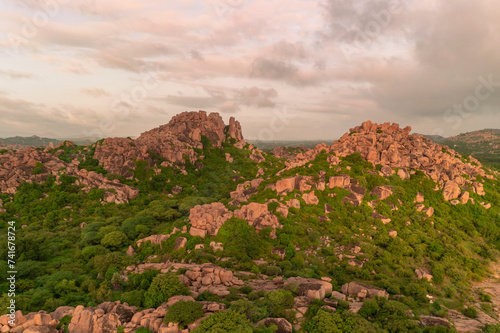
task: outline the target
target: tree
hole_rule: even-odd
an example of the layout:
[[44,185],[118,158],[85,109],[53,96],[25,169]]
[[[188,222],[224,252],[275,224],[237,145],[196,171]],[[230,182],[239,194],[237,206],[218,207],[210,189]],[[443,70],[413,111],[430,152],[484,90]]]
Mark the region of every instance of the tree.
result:
[[111,249],[118,249],[124,245],[128,240],[128,237],[123,233],[119,231],[114,231],[108,234],[107,234],[103,237],[100,244]]
[[164,318],[164,323],[168,324],[171,322],[178,323],[179,328],[184,329],[187,325],[192,323],[203,316],[204,313],[203,308],[203,304],[191,301],[179,301],[168,308],[167,312]]
[[202,321],[200,325],[192,333],[251,333],[253,330],[251,323],[247,320],[245,316],[234,311],[230,311],[224,312],[218,312],[213,314],[206,319]]
[[170,273],[163,275],[159,275],[154,278],[149,288],[145,294],[145,300],[144,304],[146,308],[154,308],[158,307],[165,302],[171,297],[177,295],[186,295],[189,293],[189,289],[185,285],[181,283],[177,275]]

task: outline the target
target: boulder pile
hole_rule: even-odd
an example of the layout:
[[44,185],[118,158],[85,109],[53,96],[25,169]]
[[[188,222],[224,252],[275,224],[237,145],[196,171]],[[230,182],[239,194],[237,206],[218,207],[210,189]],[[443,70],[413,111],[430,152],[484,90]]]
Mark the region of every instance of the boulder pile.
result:
[[255,227],[257,231],[265,228],[269,226],[273,228],[273,232],[272,237],[275,233],[275,229],[279,227],[279,219],[269,211],[267,204],[251,203],[242,207],[234,212],[234,214],[226,208],[224,204],[217,202],[212,204],[198,205],[191,209],[190,214],[191,227],[189,232],[193,236],[199,236],[203,238],[208,234],[209,235],[216,236],[220,228],[227,220],[233,217],[246,220],[248,224]]
[[121,175],[129,179],[133,178],[133,171],[136,167],[134,160],[147,161],[147,168],[152,167],[155,162],[153,158],[160,157],[164,159],[162,166],[174,166],[182,168],[185,162],[185,156],[194,164],[199,157],[193,149],[198,148],[203,148],[202,138],[205,137],[211,141],[212,146],[221,147],[227,135],[240,143],[244,142],[240,123],[231,116],[228,127],[218,113],[208,113],[204,111],[198,112],[184,112],[173,117],[169,123],[141,134],[136,140],[121,138],[109,138],[103,141],[96,149],[94,157],[108,172]]
[[11,194],[15,194],[19,185],[25,182],[32,183],[44,183],[50,175],[56,176],[56,183],[58,183],[60,175],[63,174],[76,177],[75,185],[82,185],[84,191],[88,192],[93,188],[106,189],[107,191],[104,198],[106,202],[121,204],[137,197],[139,193],[138,189],[121,183],[117,180],[110,181],[102,175],[95,172],[78,168],[79,162],[75,159],[70,164],[63,161],[51,154],[34,148],[28,148],[16,151],[10,151],[0,156],[0,192]]

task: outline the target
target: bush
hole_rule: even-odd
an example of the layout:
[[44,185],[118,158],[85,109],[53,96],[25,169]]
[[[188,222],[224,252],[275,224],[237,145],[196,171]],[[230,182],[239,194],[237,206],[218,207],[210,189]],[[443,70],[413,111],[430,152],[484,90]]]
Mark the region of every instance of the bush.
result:
[[185,285],[181,283],[176,275],[169,273],[163,275],[159,275],[154,278],[149,288],[144,296],[145,301],[143,305],[147,308],[156,308],[165,302],[171,297],[177,295],[186,295],[189,293],[189,289]]
[[114,231],[107,234],[103,237],[101,241],[101,245],[113,249],[118,249],[124,245],[128,241],[128,237],[123,233],[119,231]]
[[265,274],[271,276],[276,276],[280,274],[281,274],[281,269],[279,267],[275,266],[270,266],[266,268]]
[[231,310],[226,312],[218,312],[211,315],[206,319],[202,321],[200,325],[192,333],[253,333],[253,327],[250,322],[243,315]]
[[484,332],[487,333],[500,333],[500,324],[496,324],[494,325],[486,325],[483,329]]
[[477,318],[478,314],[477,310],[474,307],[470,306],[465,308],[462,311],[463,314],[468,317],[473,319]]
[[187,325],[192,323],[203,316],[203,305],[200,303],[189,301],[179,301],[168,308],[168,309],[163,321],[167,324],[171,322],[178,323],[179,328],[184,329]]

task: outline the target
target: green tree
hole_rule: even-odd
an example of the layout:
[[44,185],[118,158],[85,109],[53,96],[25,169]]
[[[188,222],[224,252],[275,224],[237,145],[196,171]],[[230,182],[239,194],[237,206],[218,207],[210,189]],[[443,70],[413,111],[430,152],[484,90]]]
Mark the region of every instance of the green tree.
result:
[[189,301],[179,301],[168,308],[167,312],[164,318],[164,323],[169,323],[171,322],[178,323],[179,328],[184,329],[187,325],[192,323],[203,316],[204,312],[203,309],[203,305],[200,303]]
[[253,331],[253,327],[244,315],[243,315],[231,310],[226,312],[218,312],[213,314],[206,319],[202,321],[200,325],[192,333],[250,333]]
[[158,275],[152,280],[151,285],[145,294],[145,307],[150,308],[154,308],[158,307],[165,302],[171,297],[177,295],[186,295],[189,293],[189,289],[183,284],[179,280],[178,276],[172,273],[168,273],[164,275]]
[[118,231],[114,231],[112,232],[107,234],[103,237],[100,244],[111,249],[118,249],[124,245],[125,245],[128,240],[128,237],[122,232]]

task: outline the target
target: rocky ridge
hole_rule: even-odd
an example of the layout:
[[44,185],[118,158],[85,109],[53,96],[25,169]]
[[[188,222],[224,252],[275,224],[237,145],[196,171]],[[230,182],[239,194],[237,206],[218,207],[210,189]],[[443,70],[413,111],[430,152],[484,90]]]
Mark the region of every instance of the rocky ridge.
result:
[[226,139],[226,135],[236,140],[236,145],[242,149],[244,142],[240,123],[231,117],[226,127],[221,116],[217,113],[208,114],[204,111],[197,112],[184,112],[173,117],[168,124],[159,127],[143,133],[135,140],[124,138],[107,138],[97,147],[94,157],[108,172],[132,179],[134,175],[133,171],[136,167],[135,161],[148,161],[147,168],[151,168],[156,162],[152,159],[156,156],[163,159],[162,167],[175,166],[182,169],[186,158],[193,164],[201,157],[193,150],[203,148],[202,137],[208,138],[214,147],[220,147]]
[[82,185],[84,191],[88,192],[93,188],[106,189],[105,198],[106,202],[125,203],[132,199],[136,198],[139,192],[136,188],[120,183],[118,180],[110,181],[100,174],[82,169],[78,168],[79,161],[74,160],[70,163],[66,163],[53,155],[43,151],[33,148],[27,148],[17,151],[10,151],[0,156],[0,193],[16,194],[18,186],[25,182],[32,183],[44,183],[50,174],[56,177],[56,183],[60,183],[59,180],[61,174],[77,177],[76,185]]

